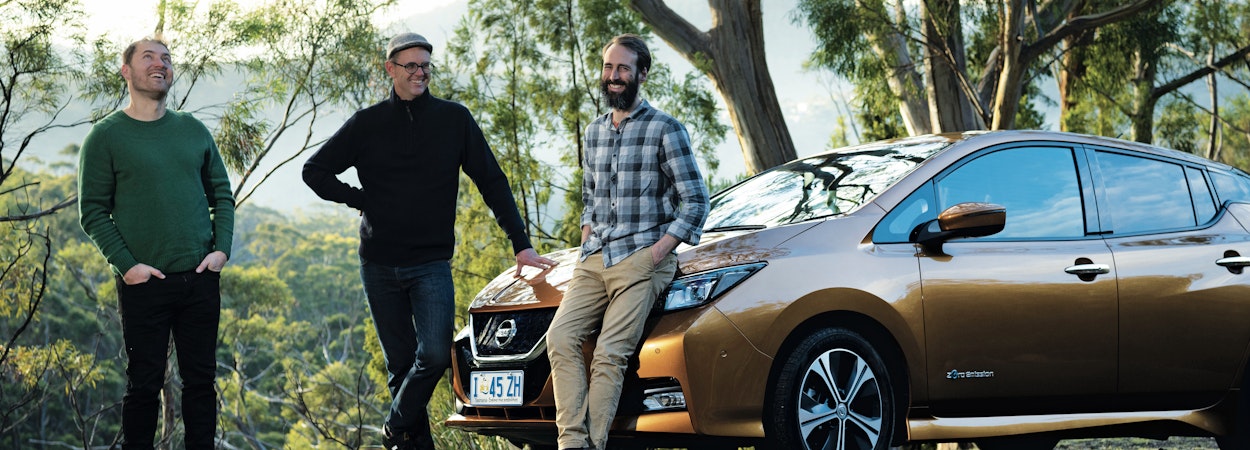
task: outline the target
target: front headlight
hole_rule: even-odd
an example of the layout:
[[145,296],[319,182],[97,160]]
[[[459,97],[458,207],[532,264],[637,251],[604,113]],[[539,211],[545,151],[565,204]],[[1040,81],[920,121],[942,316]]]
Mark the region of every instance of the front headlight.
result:
[[662,311],[672,311],[696,307],[709,303],[768,264],[762,262],[724,268],[681,277],[674,280],[663,296]]

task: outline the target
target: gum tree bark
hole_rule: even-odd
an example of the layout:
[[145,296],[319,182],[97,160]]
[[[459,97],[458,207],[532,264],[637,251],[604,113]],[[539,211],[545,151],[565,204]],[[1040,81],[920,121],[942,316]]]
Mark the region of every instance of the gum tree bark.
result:
[[630,0],[629,4],[656,33],[696,67],[710,77],[715,87],[724,100],[741,146],[748,174],[754,174],[796,158],[796,151],[778,101],[765,59],[764,41],[760,0],[709,0],[712,16],[712,27],[706,31],[699,30],[659,0]]

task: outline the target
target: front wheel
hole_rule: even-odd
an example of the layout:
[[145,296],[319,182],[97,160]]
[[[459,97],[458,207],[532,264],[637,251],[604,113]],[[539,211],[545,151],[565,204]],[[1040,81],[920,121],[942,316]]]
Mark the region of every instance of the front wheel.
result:
[[787,355],[770,396],[766,433],[770,446],[777,449],[805,449],[886,450],[890,445],[896,417],[893,384],[883,357],[870,342],[857,332],[841,328],[822,329],[805,338]]

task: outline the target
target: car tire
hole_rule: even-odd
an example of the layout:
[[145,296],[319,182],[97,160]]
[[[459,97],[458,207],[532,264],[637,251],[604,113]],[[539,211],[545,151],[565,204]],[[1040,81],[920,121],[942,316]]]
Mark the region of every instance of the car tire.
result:
[[836,448],[850,450],[884,450],[890,448],[897,416],[892,378],[884,358],[871,342],[855,331],[839,328],[818,330],[801,341],[786,355],[769,398],[765,430],[769,449],[799,449]]

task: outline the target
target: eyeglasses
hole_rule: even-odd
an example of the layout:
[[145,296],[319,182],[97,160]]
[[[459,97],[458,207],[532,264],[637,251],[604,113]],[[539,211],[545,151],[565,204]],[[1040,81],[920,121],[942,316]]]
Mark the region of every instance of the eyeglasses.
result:
[[437,67],[431,62],[427,62],[420,64],[414,62],[403,65],[398,64],[398,62],[391,60],[392,64],[402,68],[409,74],[415,74],[419,68],[426,74],[431,74]]

